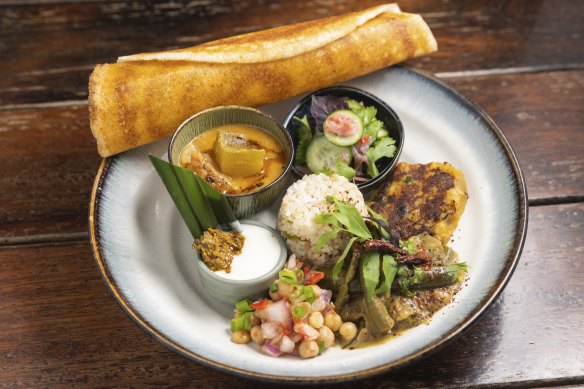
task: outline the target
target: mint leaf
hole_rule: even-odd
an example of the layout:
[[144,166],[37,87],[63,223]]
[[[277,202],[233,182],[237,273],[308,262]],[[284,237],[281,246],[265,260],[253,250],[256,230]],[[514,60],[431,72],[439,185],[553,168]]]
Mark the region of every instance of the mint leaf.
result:
[[332,225],[338,227],[338,222],[334,214],[327,214],[323,213],[316,216],[315,219],[316,223],[319,224]]
[[340,271],[342,268],[344,263],[344,259],[345,259],[350,249],[354,243],[357,239],[357,237],[352,237],[349,241],[343,252],[335,264],[332,271],[333,279],[333,283],[337,284],[337,281]]
[[397,263],[394,258],[390,255],[382,255],[382,271],[384,276],[384,280],[382,284],[375,292],[378,295],[390,292],[393,281],[397,273],[398,268]]
[[371,300],[376,289],[376,287],[379,282],[379,278],[380,254],[377,252],[367,252],[362,261],[362,265],[361,269],[362,273],[362,278],[364,283],[367,299],[367,300]]
[[380,214],[374,211],[371,207],[367,206],[368,211],[373,218],[380,220],[386,223],[387,224],[388,222],[386,218]]
[[307,115],[306,115],[301,119],[297,117],[293,117],[293,119],[302,124],[301,125],[298,130],[299,140],[298,144],[296,148],[295,161],[296,164],[301,165],[306,163],[306,152],[309,145],[312,140],[312,131],[308,122]]
[[328,231],[320,235],[317,241],[315,248],[316,251],[320,251],[320,250],[326,243],[337,235],[340,230],[338,228],[330,231]]
[[338,200],[335,200],[336,207],[338,211],[334,214],[339,222],[347,229],[347,231],[353,235],[363,239],[372,239],[372,235],[368,229],[363,218],[354,206],[346,204]]

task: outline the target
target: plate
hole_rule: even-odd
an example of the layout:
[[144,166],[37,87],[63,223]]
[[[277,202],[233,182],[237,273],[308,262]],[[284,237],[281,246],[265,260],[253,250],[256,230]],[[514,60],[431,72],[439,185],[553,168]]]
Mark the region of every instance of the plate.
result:
[[[406,140],[400,161],[415,163],[447,161],[462,170],[466,177],[470,198],[451,245],[469,265],[469,278],[452,303],[434,315],[430,324],[416,327],[383,344],[359,350],[328,349],[322,356],[308,360],[292,357],[273,358],[258,352],[254,344],[240,345],[231,342],[229,323],[232,307],[213,301],[201,287],[193,260],[190,235],[147,157],[150,153],[164,157],[168,139],[105,159],[96,178],[90,206],[90,229],[93,252],[104,280],[118,303],[137,324],[165,346],[199,363],[233,374],[270,381],[327,382],[361,378],[387,371],[421,358],[454,338],[478,318],[495,299],[509,280],[521,253],[527,228],[527,202],[525,185],[520,168],[511,147],[498,127],[482,110],[451,88],[430,76],[402,67],[392,67],[343,83],[368,91],[385,100],[398,114],[404,124]],[[281,122],[300,97],[261,108]],[[274,226],[278,203],[255,217]]]

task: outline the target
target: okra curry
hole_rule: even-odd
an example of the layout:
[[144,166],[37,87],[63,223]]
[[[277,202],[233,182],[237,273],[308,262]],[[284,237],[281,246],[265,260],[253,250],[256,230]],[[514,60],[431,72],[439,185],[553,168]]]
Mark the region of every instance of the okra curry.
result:
[[207,181],[219,191],[225,194],[242,194],[251,192],[270,184],[280,176],[286,165],[286,156],[279,142],[271,135],[259,128],[247,125],[237,124],[231,124],[214,128],[195,137],[181,152],[179,160],[179,165],[196,173]]

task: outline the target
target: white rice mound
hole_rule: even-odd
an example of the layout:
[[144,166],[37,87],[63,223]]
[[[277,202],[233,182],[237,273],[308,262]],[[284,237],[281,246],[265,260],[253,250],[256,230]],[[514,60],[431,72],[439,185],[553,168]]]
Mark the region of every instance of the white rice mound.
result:
[[334,203],[327,201],[327,196],[333,196],[355,207],[363,216],[367,216],[367,210],[363,196],[356,185],[348,181],[345,177],[337,175],[313,174],[304,177],[289,187],[283,199],[278,216],[277,227],[286,241],[288,249],[294,253],[299,259],[316,267],[330,267],[336,262],[349,240],[348,234],[344,233],[339,234],[322,247],[320,251],[316,251],[315,247],[318,239],[323,233],[333,230],[330,226],[316,223],[315,217],[322,213],[331,213],[335,211]]

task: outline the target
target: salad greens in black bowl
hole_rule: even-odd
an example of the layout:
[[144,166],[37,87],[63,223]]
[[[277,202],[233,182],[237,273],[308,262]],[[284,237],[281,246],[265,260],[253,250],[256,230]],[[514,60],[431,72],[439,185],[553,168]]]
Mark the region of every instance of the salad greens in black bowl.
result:
[[354,182],[364,193],[379,186],[385,178],[396,166],[403,147],[404,139],[404,132],[402,124],[398,116],[384,101],[369,93],[356,88],[345,86],[334,86],[315,91],[302,99],[286,118],[284,126],[291,135],[295,149],[295,158],[292,171],[301,176],[312,173],[339,174]]

